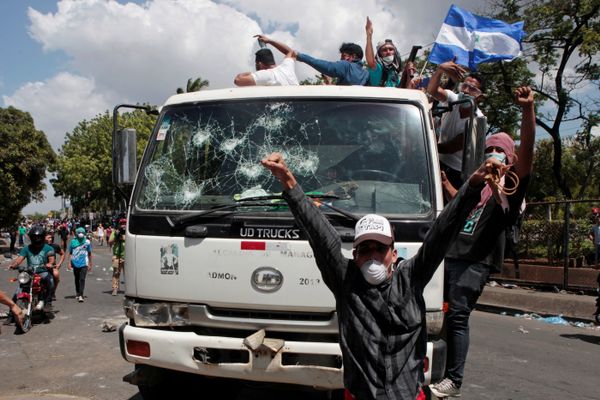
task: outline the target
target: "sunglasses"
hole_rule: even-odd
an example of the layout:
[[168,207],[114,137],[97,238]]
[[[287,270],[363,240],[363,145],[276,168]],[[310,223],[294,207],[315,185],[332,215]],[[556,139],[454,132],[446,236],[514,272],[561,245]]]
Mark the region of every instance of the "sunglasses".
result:
[[465,92],[475,97],[481,96],[482,92],[482,91],[478,88],[468,83],[463,82],[459,84],[459,91]]

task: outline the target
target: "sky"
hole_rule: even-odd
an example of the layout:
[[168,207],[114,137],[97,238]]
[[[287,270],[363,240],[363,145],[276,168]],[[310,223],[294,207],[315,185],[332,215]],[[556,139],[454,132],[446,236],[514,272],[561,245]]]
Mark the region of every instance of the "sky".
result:
[[[122,103],[147,103],[160,105],[192,76],[210,80],[210,89],[231,87],[236,73],[254,70],[254,53],[259,47],[252,35],[265,34],[297,50],[319,58],[334,60],[339,59],[338,47],[343,42],[355,42],[364,47],[366,16],[371,18],[374,28],[373,42],[391,38],[405,59],[413,45],[431,46],[452,3],[478,14],[486,13],[481,9],[486,3],[474,0],[428,0],[422,3],[392,0],[150,0],[146,1],[104,0],[0,0],[0,6],[0,101],[0,107],[12,106],[31,113],[37,128],[45,132],[52,147],[57,151],[64,142],[66,133],[72,131],[79,121],[92,118]],[[24,208],[24,213],[43,212],[61,208],[61,202],[47,182],[46,199],[43,203],[33,203]],[[302,63],[297,63],[296,71],[300,79],[314,76],[317,72]],[[284,57],[275,50],[276,62]]]

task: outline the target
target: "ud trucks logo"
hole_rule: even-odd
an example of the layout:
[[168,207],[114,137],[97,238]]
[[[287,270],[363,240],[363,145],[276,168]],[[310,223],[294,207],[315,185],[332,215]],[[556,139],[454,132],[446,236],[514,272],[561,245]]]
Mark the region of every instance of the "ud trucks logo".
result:
[[283,276],[281,272],[274,268],[270,267],[259,267],[252,273],[251,280],[252,287],[258,291],[267,293],[274,292],[280,289],[282,285],[283,281]]

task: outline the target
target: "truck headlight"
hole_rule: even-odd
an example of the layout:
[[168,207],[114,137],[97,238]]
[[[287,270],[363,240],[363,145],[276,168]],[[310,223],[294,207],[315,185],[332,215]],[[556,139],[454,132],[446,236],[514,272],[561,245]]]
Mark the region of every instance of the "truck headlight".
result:
[[153,327],[184,326],[189,325],[188,305],[177,303],[134,303],[130,305],[126,305],[126,315],[134,320],[136,326]]

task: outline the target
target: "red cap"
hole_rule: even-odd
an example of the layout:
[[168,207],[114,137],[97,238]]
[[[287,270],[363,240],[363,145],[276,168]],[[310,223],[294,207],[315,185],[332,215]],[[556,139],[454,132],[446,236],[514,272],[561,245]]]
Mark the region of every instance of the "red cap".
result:
[[121,218],[120,220],[119,218],[119,223],[121,224],[125,224],[127,223],[127,219],[125,218]]

